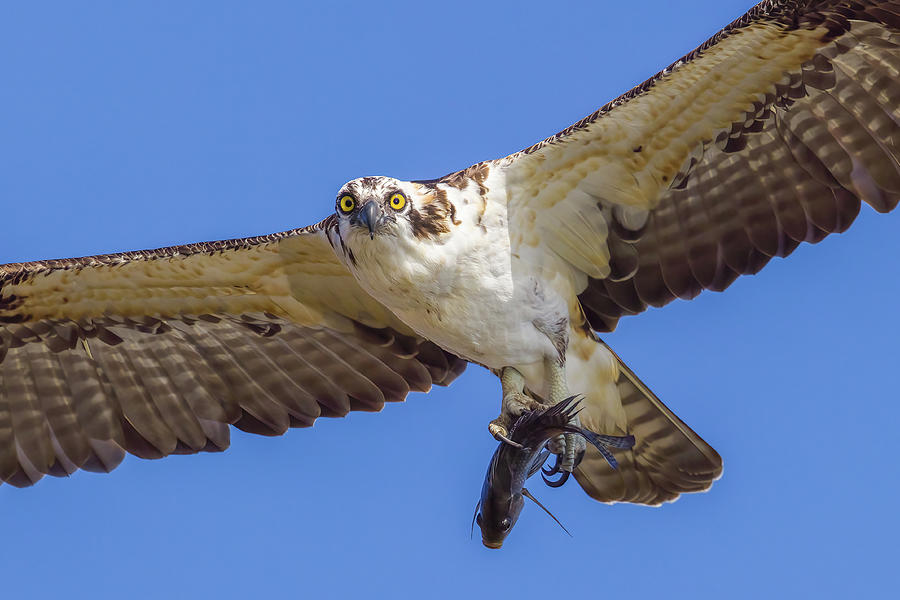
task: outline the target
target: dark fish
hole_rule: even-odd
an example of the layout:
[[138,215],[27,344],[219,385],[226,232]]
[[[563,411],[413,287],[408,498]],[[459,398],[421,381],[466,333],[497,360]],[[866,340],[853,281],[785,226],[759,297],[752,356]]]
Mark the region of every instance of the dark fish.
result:
[[[484,481],[475,519],[481,529],[483,544],[489,548],[500,548],[517,520],[524,504],[524,497],[529,498],[544,510],[562,527],[561,523],[524,487],[525,481],[537,472],[550,455],[550,451],[545,449],[546,442],[566,432],[581,435],[599,450],[613,468],[618,466],[609,448],[631,448],[634,444],[634,436],[608,436],[594,433],[571,423],[572,418],[580,411],[578,396],[572,396],[544,410],[524,413],[515,423],[509,433],[509,438],[513,443],[502,442],[493,455]],[[569,473],[564,473],[562,479],[548,484],[554,487],[561,485]],[[558,465],[545,473],[550,474],[559,471]]]

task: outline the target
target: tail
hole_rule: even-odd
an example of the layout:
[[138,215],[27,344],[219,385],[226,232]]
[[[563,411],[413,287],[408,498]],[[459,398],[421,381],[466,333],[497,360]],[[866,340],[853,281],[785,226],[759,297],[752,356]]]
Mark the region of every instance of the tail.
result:
[[570,392],[584,394],[580,418],[585,428],[608,435],[634,435],[635,443],[633,449],[615,452],[619,468],[613,469],[602,454],[591,445],[574,473],[578,482],[589,495],[602,502],[628,502],[653,505],[675,500],[682,493],[707,490],[722,473],[722,461],[718,453],[684,423],[653,394],[605,343],[580,331],[572,331],[567,358],[568,385]]

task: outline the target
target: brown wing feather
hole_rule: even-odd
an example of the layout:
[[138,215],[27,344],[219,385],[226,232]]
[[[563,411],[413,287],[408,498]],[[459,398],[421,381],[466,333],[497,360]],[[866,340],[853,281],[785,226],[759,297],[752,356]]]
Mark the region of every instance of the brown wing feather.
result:
[[336,259],[321,229],[329,220],[315,227],[262,237],[103,256],[0,266],[0,481],[24,487],[47,475],[67,475],[80,468],[108,472],[120,463],[126,452],[145,458],[227,449],[230,425],[255,433],[278,436],[291,427],[309,427],[321,416],[342,416],[351,410],[380,410],[386,401],[402,401],[411,390],[427,391],[433,383],[447,385],[465,368],[465,362],[413,334],[388,311],[361,290]]
[[[521,245],[540,244],[549,263],[559,257],[584,274],[579,297],[592,327],[600,332],[614,329],[619,318],[681,298],[690,299],[705,289],[722,291],[740,275],[756,273],[774,256],[788,256],[802,241],[814,243],[851,225],[863,201],[882,213],[892,210],[900,200],[900,4],[897,0],[763,1],[696,49],[650,79],[565,130],[525,150],[495,162],[507,174],[510,228]],[[583,240],[607,241],[600,251],[591,251]]]
[[[810,3],[764,2],[684,60],[701,60],[704,49],[750,25],[766,21],[777,22],[791,17],[794,27],[824,27],[827,33],[812,57],[788,71],[770,87],[759,89],[759,100],[741,114],[741,118],[702,145],[676,174],[670,186],[662,190],[641,235],[635,235],[620,223],[610,228],[609,246],[630,246],[638,257],[635,272],[629,278],[591,278],[580,298],[593,329],[611,331],[620,317],[641,312],[649,306],[661,306],[677,298],[691,299],[705,289],[722,291],[740,275],[756,273],[774,256],[787,257],[802,241],[816,243],[829,234],[845,231],[855,219],[862,200],[880,212],[892,211],[900,200],[900,39],[899,2],[814,2]],[[677,65],[629,94],[651,94],[655,80],[677,76]]]

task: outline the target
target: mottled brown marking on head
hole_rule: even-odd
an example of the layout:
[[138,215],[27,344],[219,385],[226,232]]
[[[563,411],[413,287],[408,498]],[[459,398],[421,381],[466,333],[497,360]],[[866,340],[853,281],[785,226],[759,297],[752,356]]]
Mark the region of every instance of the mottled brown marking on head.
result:
[[411,207],[408,213],[408,217],[415,237],[421,239],[429,237],[433,238],[450,231],[452,225],[459,225],[460,221],[455,219],[456,211],[455,207],[448,197],[446,191],[434,186],[429,200],[418,206]]
[[448,175],[441,178],[437,181],[455,189],[462,190],[467,187],[469,180],[464,171],[460,171]]
[[487,161],[470,166],[463,170],[451,173],[435,179],[425,180],[416,180],[412,183],[422,184],[431,187],[436,187],[436,184],[443,184],[454,189],[463,190],[467,188],[470,182],[474,181],[479,187],[482,193],[486,193],[487,189],[483,184],[487,177],[490,171],[490,166],[494,161]]
[[368,176],[357,179],[360,188],[374,188],[378,186],[381,182],[382,178],[374,176]]
[[462,224],[456,217],[456,207],[449,199],[446,190],[440,187],[435,186],[432,190],[432,195],[431,204],[436,204],[448,207],[449,213],[449,221],[455,226]]

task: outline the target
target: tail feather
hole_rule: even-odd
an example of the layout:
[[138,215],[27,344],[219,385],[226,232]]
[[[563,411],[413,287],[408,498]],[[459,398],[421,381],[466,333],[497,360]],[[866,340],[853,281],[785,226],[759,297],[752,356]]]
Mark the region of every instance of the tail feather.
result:
[[[573,343],[577,346],[566,360],[583,363],[569,366],[571,391],[584,394],[586,407],[580,416],[587,429],[615,435],[633,434],[636,442],[631,450],[617,451],[618,469],[611,468],[604,457],[591,446],[574,474],[579,483],[590,496],[602,502],[626,502],[655,505],[674,500],[682,493],[707,490],[722,473],[722,461],[718,453],[683,422],[657,398],[605,343],[599,340],[573,335]],[[614,393],[605,380],[611,373],[616,377]],[[618,417],[612,420],[603,416],[607,413],[619,412]],[[612,370],[601,367],[612,360],[616,368]],[[593,362],[602,368],[590,368]]]

